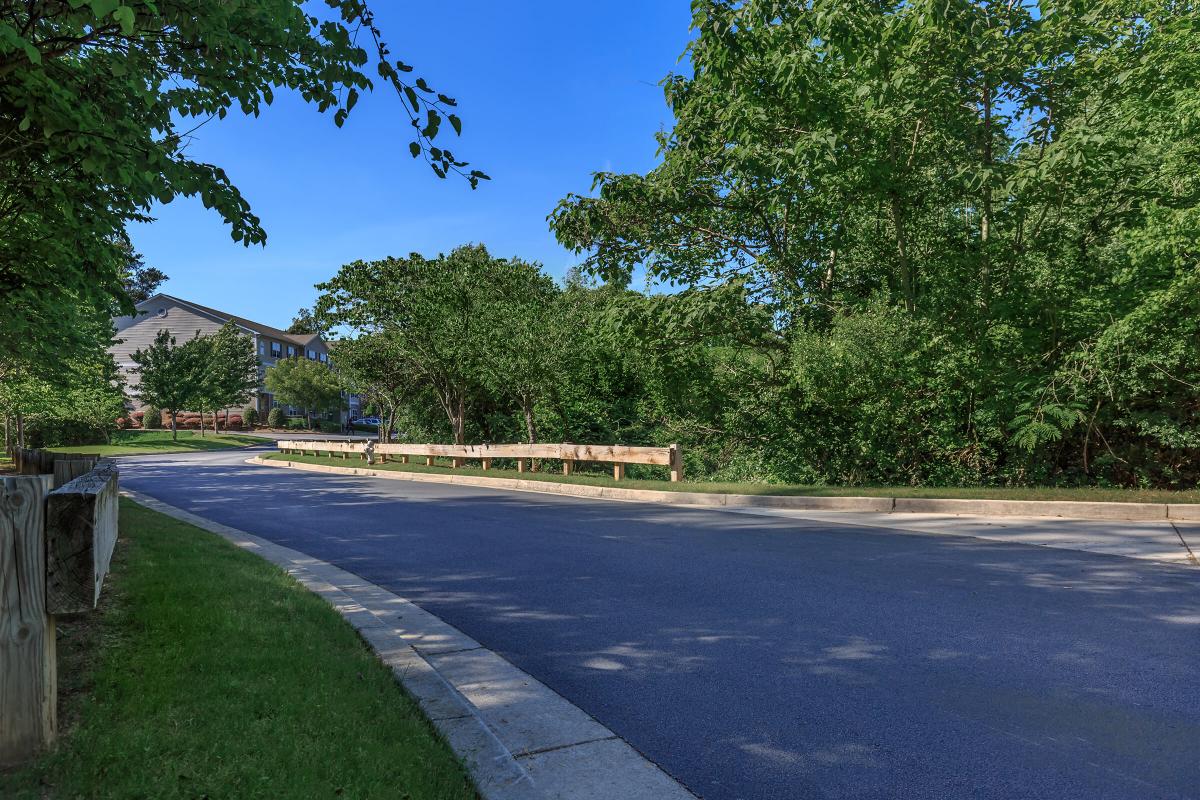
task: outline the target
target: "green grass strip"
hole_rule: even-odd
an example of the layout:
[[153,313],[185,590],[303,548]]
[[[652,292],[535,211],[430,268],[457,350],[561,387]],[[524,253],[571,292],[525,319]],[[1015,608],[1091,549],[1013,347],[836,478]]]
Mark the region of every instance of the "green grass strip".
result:
[[103,444],[53,447],[48,449],[53,451],[105,456],[110,456],[222,450],[264,443],[265,438],[241,434],[214,434],[210,432],[201,437],[198,431],[178,431],[178,440],[172,440],[171,431],[116,431],[111,444]]
[[60,640],[60,674],[66,690],[60,719],[73,720],[55,751],[20,771],[0,776],[0,796],[7,798],[270,798],[476,798],[476,794],[458,761],[385,667],[331,607],[272,565],[209,533],[122,499],[120,543],[103,610],[66,629]]
[[[518,473],[515,469],[492,469],[485,471],[469,462],[467,466],[457,469],[449,468],[449,459],[436,459],[434,468],[419,464],[404,465],[394,461],[373,465],[372,469],[441,474],[465,474],[499,478],[515,478],[540,481],[638,489],[755,495],[804,496],[850,496],[928,498],[1163,503],[1200,503],[1200,490],[1174,491],[1092,487],[974,487],[886,486],[828,486],[739,482],[684,481],[673,483],[665,479],[630,479],[616,481],[610,475],[597,472],[576,472],[568,477],[552,471]],[[349,458],[272,453],[262,456],[269,459],[335,466],[364,467],[366,463],[353,455]],[[558,469],[558,462],[551,462],[547,469]]]

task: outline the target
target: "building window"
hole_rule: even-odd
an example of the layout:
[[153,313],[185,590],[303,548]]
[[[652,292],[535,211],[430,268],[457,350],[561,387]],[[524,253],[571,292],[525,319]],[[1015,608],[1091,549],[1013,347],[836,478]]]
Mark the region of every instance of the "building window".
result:
[[308,351],[307,349],[307,355],[308,359],[313,360],[317,359],[316,358],[316,354],[314,350],[309,349]]
[[321,353],[319,356],[319,360],[323,363],[327,363],[328,362],[328,358],[326,353]]
[[265,342],[260,341],[258,345],[258,349],[259,355],[264,356],[266,355],[266,346]]
[[287,354],[288,358],[293,358],[296,354],[296,348],[290,344],[287,348]]
[[271,356],[276,359],[280,357],[281,353],[281,347],[280,343],[272,341],[271,344]]

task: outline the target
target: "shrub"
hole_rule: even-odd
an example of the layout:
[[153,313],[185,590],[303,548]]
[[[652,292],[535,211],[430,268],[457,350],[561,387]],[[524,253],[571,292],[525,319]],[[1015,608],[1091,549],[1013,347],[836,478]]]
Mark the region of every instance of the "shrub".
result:
[[283,428],[285,424],[285,416],[282,408],[275,407],[270,410],[267,419],[267,425],[272,428]]
[[163,418],[163,412],[159,409],[153,406],[148,406],[143,413],[143,427],[147,429],[161,429],[164,427]]
[[229,428],[242,428],[244,421],[241,415],[233,414],[223,421],[227,426]]
[[258,422],[258,411],[252,406],[248,406],[244,408],[241,419],[243,420],[246,427],[251,428]]
[[127,417],[120,417],[116,419],[116,426],[118,430],[125,430],[132,427],[132,420]]
[[316,428],[321,432],[334,433],[338,433],[342,432],[343,428],[339,422],[326,420],[316,420]]
[[307,421],[304,417],[288,417],[286,421],[286,429],[305,430],[309,428]]

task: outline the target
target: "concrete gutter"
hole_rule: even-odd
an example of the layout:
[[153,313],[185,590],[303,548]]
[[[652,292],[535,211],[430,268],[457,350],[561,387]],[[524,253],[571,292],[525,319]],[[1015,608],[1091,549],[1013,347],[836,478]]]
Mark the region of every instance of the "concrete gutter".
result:
[[406,599],[337,566],[238,529],[220,524],[134,491],[122,490],[122,494],[146,507],[214,533],[280,567],[308,589],[327,601],[377,654],[464,763],[483,800],[697,800],[692,793],[591,716],[536,679],[434,615]]
[[342,467],[254,457],[246,463],[316,472],[422,482],[443,483],[624,501],[731,508],[933,514],[1033,517],[1134,521],[1200,521],[1200,504],[1191,504],[965,499],[939,499],[876,497],[749,495],[633,489],[470,475],[424,473],[374,469],[366,467]]

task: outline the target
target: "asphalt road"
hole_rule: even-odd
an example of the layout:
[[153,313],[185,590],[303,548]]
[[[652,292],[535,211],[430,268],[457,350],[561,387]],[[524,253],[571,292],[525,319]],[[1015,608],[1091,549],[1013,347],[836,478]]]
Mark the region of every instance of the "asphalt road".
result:
[[327,560],[411,599],[536,677],[590,713],[702,798],[1130,798],[1200,797],[1200,571],[1111,556],[827,523],[422,483],[330,476],[245,465],[243,452],[129,459],[122,466],[122,484],[177,506]]

